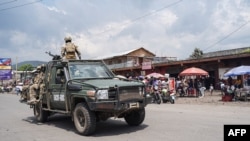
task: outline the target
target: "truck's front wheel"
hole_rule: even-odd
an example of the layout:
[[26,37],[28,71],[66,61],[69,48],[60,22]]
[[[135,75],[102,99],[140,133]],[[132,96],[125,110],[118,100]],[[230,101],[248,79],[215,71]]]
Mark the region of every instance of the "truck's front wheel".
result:
[[137,126],[139,125],[144,121],[145,117],[145,108],[140,108],[142,109],[135,110],[126,115],[124,118],[128,125]]
[[86,104],[82,103],[78,103],[80,104],[77,104],[74,110],[73,115],[74,123],[77,130],[80,134],[85,135],[89,135],[95,131],[96,125],[96,117],[94,113],[95,112],[90,111]]

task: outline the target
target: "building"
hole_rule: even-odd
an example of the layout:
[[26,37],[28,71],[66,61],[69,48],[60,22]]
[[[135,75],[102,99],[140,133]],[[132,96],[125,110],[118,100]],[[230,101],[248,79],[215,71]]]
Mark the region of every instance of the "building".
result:
[[154,72],[154,64],[162,62],[176,61],[176,57],[156,57],[156,55],[142,47],[139,48],[119,53],[113,54],[109,56],[99,58],[99,59],[103,59],[104,61],[113,72],[120,75],[129,76],[134,76],[145,75],[149,73]]
[[102,58],[104,61],[113,72],[118,75],[131,76],[147,75],[152,72],[157,72],[163,74],[168,74],[172,77],[178,77],[178,74],[185,69],[191,67],[196,67],[201,68],[209,72],[209,83],[218,84],[219,80],[223,78],[223,74],[230,69],[237,66],[244,65],[250,65],[250,47],[247,47],[235,49],[219,51],[215,52],[211,52],[203,54],[201,58],[183,60],[179,60],[175,57],[158,57],[151,52],[142,47],[137,49],[136,49],[117,54],[111,55],[112,56]]

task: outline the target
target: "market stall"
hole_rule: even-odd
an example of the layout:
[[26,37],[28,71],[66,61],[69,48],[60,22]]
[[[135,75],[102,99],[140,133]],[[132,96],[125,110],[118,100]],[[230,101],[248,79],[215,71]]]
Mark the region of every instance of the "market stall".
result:
[[232,101],[234,99],[241,99],[245,101],[247,101],[250,96],[250,66],[247,66],[243,65],[241,66],[235,67],[226,72],[224,75],[226,77],[241,76],[241,78],[243,83],[242,85],[243,87],[238,89],[233,86],[227,86],[224,91],[224,94],[222,96],[222,101]]
[[182,71],[179,75],[180,76],[184,76],[190,78],[193,82],[193,86],[188,88],[187,94],[189,95],[187,96],[198,96],[198,94],[199,94],[195,88],[194,83],[196,77],[199,76],[208,76],[208,72],[200,68],[192,67],[190,68],[188,68]]

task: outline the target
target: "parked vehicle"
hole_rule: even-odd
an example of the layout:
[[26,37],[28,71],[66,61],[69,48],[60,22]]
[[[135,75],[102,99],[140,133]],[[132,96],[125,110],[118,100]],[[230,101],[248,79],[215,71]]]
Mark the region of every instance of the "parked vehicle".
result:
[[175,94],[174,90],[169,90],[168,88],[164,88],[161,90],[161,94],[163,103],[171,102],[169,103],[173,104],[175,103]]

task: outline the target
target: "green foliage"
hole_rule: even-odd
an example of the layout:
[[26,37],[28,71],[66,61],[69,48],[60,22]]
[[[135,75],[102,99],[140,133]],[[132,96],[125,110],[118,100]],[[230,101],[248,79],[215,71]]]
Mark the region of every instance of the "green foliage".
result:
[[18,71],[32,71],[34,67],[30,64],[25,64],[21,66],[18,68]]
[[194,51],[190,56],[190,58],[195,59],[197,59],[202,58],[203,52],[203,51],[198,48],[195,48]]

